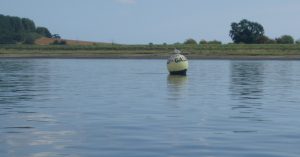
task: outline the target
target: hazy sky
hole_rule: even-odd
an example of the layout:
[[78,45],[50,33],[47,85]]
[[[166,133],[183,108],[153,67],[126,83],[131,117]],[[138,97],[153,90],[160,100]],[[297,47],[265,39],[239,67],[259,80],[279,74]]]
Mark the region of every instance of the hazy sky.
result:
[[0,14],[24,17],[30,18],[35,21],[36,25],[48,27],[51,32],[60,34],[63,38],[93,41],[124,43],[133,44],[131,43],[146,44],[150,42],[157,43],[169,43],[182,42],[188,38],[193,38],[198,41],[202,39],[211,40],[216,39],[225,42],[232,42],[229,36],[230,24],[233,22],[237,22],[244,18],[261,23],[265,29],[266,35],[274,38],[286,34],[292,35],[296,39],[300,39],[300,0],[0,0]]

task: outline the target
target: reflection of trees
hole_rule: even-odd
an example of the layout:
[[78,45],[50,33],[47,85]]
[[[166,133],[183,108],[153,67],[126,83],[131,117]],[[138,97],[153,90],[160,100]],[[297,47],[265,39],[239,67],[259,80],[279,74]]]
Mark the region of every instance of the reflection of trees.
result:
[[168,83],[168,89],[170,94],[170,98],[173,99],[177,100],[181,98],[182,92],[183,92],[188,79],[187,80],[187,76],[171,75],[169,75],[167,79]]
[[11,105],[15,103],[20,102],[31,99],[38,94],[36,87],[40,87],[41,83],[45,82],[45,79],[47,79],[47,75],[44,73],[48,70],[43,66],[38,66],[35,64],[35,60],[21,60],[18,59],[14,60],[0,60],[0,104],[4,105],[5,104]]
[[232,118],[253,120],[258,121],[262,121],[262,117],[257,114],[258,110],[262,109],[262,104],[260,100],[263,95],[264,73],[264,67],[263,62],[251,61],[234,61],[231,65],[231,84],[230,88],[232,95],[233,100],[239,100],[231,104],[232,110],[236,110],[239,112],[232,115]]
[[264,75],[263,71],[264,66],[262,62],[256,62],[254,61],[250,62],[242,61],[240,62],[236,61],[238,62],[232,62],[231,67],[231,89],[233,97],[242,100],[260,99],[262,95],[263,89],[263,81]]

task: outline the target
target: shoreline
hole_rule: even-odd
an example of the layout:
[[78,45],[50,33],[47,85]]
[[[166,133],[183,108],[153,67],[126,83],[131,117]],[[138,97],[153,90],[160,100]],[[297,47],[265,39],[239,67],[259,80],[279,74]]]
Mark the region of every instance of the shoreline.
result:
[[0,45],[0,59],[9,58],[24,58],[67,59],[168,59],[175,48],[180,49],[189,60],[300,60],[300,44],[296,45],[240,45],[236,44],[218,45],[211,45],[200,45],[196,46],[180,45],[176,47],[173,45],[166,45],[168,46],[158,45],[151,47],[144,45],[105,45],[83,46],[71,46],[67,45],[63,46],[47,45],[49,46],[29,45]]
[[[0,59],[150,59],[168,59],[169,55],[135,55],[130,54],[124,55],[109,55],[105,54],[99,55],[100,54],[94,55],[96,54],[90,55],[62,55],[64,54],[56,55],[35,55],[29,54],[31,55],[21,54],[23,55],[17,54],[0,54]],[[265,56],[267,55],[257,56],[229,55],[225,56],[217,55],[211,55],[207,56],[201,55],[185,55],[188,59],[189,60],[300,60],[300,55],[296,55],[276,56]]]

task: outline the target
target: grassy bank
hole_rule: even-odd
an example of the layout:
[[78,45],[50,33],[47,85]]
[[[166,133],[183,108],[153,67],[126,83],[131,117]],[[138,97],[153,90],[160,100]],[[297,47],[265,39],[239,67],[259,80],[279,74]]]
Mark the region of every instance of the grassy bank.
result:
[[94,45],[83,46],[55,45],[40,46],[36,45],[0,45],[0,57],[47,57],[70,58],[142,58],[164,58],[168,57],[170,52],[176,48],[182,50],[188,58],[223,58],[246,57],[254,58],[267,57],[293,58],[297,59],[300,58],[300,44],[286,45],[275,44],[255,45],[237,44],[215,45],[210,44],[196,45],[123,45],[101,44],[96,44]]

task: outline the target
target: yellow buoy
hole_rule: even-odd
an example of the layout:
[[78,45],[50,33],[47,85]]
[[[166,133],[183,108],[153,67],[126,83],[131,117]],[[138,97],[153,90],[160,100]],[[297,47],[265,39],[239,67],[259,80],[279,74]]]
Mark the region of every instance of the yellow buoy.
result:
[[181,53],[181,51],[180,51],[176,49],[175,48],[174,53],[168,60],[167,65],[168,70],[170,73],[170,75],[186,75],[186,73],[188,69],[188,61],[186,57],[179,53]]

